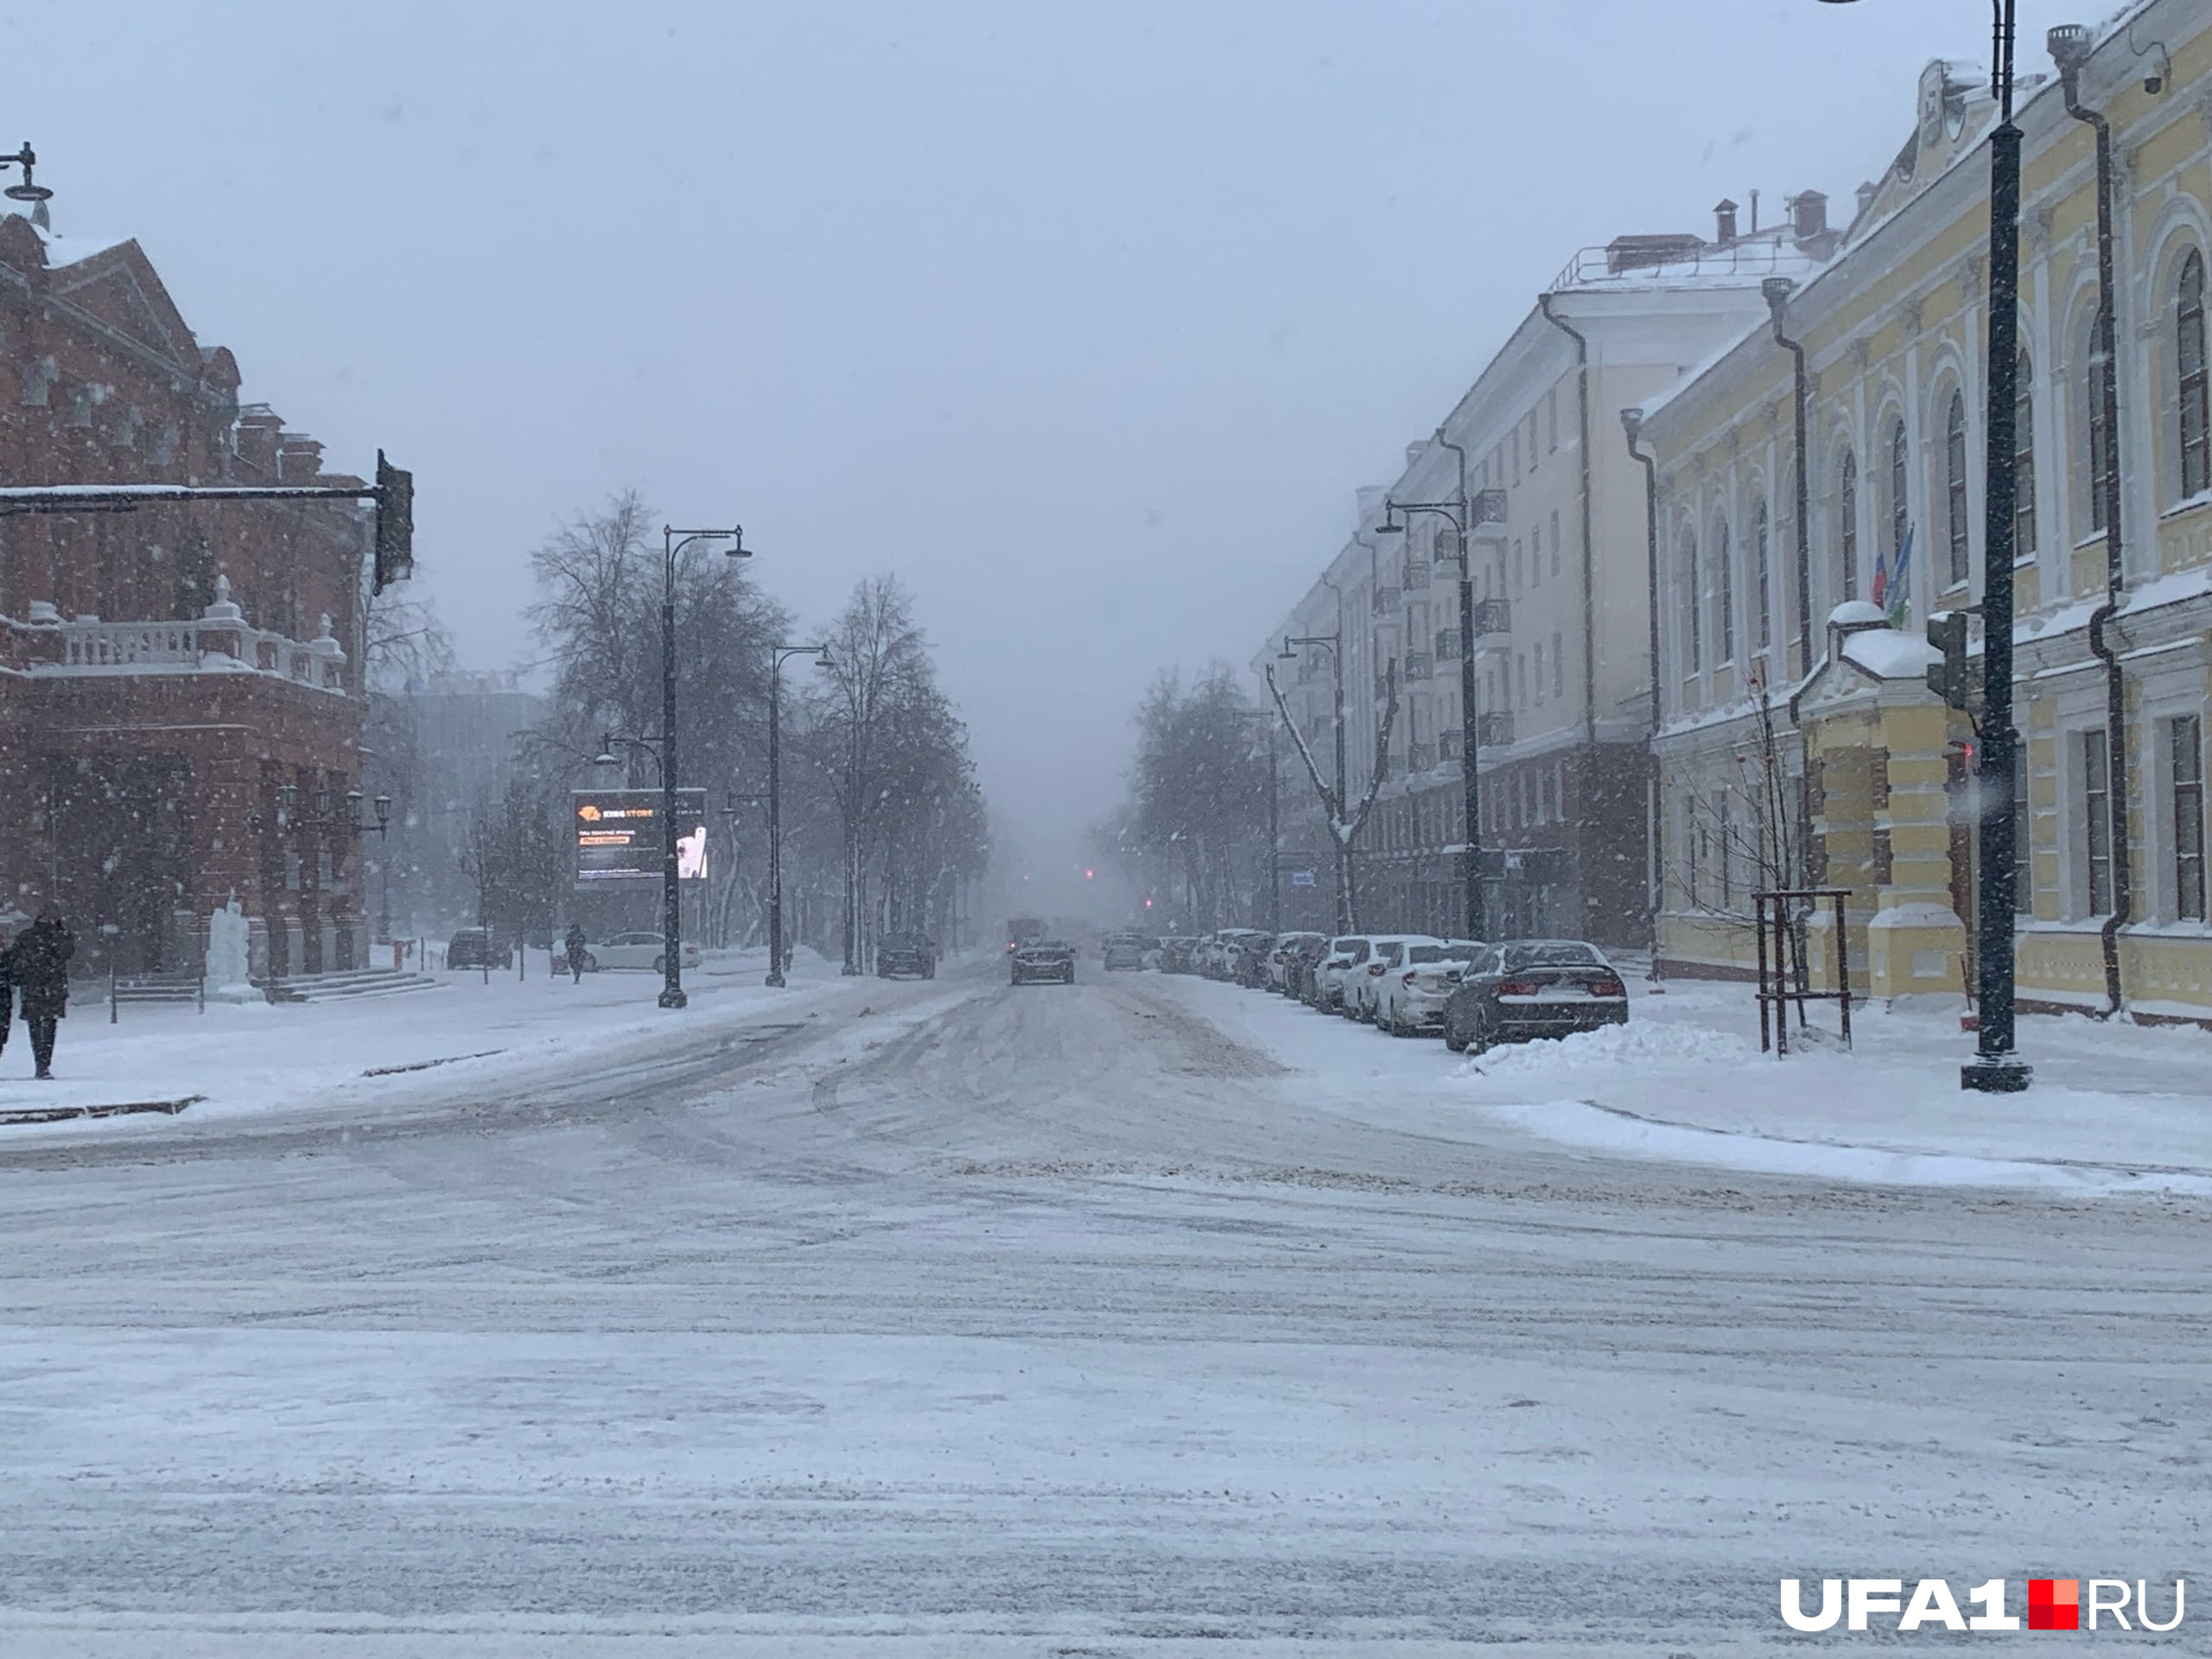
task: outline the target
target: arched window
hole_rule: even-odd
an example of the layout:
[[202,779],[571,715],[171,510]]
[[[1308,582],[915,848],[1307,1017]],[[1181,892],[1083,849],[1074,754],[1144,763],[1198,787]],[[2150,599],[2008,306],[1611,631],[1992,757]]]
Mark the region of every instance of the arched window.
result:
[[2101,302],[2090,325],[2087,357],[2088,372],[2085,378],[2087,461],[2087,493],[2090,531],[2101,532],[2106,527],[2105,484],[2113,463],[2112,435],[2107,419],[2106,395],[2109,365],[2104,344],[2107,314]]
[[1735,656],[1735,621],[1733,606],[1733,578],[1729,528],[1725,518],[1716,521],[1713,536],[1713,569],[1717,592],[1717,629],[1718,662],[1733,662]]
[[1893,560],[1910,524],[1910,457],[1906,428],[1901,416],[1891,424],[1889,441],[1889,496],[1890,532],[1886,548],[1881,550],[1883,556]]
[[2204,261],[2193,249],[2183,260],[2177,285],[2176,355],[2178,400],[2178,430],[2183,494],[2194,495],[2212,486],[2212,432],[2208,432],[2207,360]]
[[1770,518],[1766,502],[1762,499],[1755,505],[1753,531],[1755,563],[1753,591],[1757,649],[1765,651],[1771,645],[1770,583]]
[[2036,487],[2033,461],[2034,448],[2033,378],[2031,360],[2024,347],[2018,353],[2017,366],[2013,468],[2014,508],[2014,558],[2031,558],[2037,551]]
[[1700,590],[1697,543],[1694,531],[1685,528],[1681,537],[1681,563],[1684,585],[1685,656],[1687,670],[1694,674],[1701,669]]
[[1858,474],[1854,454],[1847,448],[1841,458],[1838,489],[1838,557],[1841,599],[1854,600],[1858,594]]
[[1967,471],[1967,454],[1965,401],[1962,393],[1954,390],[1947,409],[1945,423],[1948,580],[1954,586],[1965,583],[1970,578],[1970,533]]

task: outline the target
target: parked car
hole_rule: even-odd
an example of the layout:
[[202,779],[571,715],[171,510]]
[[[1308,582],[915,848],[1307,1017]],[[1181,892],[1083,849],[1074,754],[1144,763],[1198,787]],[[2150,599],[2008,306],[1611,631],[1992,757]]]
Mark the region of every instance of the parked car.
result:
[[1103,967],[1109,971],[1141,969],[1144,966],[1145,942],[1139,938],[1130,935],[1115,935],[1106,940],[1103,953]]
[[1344,936],[1331,941],[1329,951],[1314,971],[1312,1005],[1325,1013],[1342,1010],[1347,976],[1362,969],[1372,950],[1370,939],[1362,936]]
[[1345,1017],[1363,1024],[1372,1022],[1376,1014],[1377,996],[1382,977],[1397,966],[1408,945],[1415,944],[1441,944],[1429,936],[1388,935],[1372,937],[1370,954],[1359,970],[1345,976],[1343,1012]]
[[1529,940],[1490,946],[1467,964],[1445,1006],[1445,1040],[1452,1052],[1482,1052],[1496,1043],[1567,1034],[1627,1021],[1628,1002],[1623,976],[1594,945],[1581,941]]
[[513,966],[513,942],[494,935],[491,931],[479,925],[455,930],[448,943],[445,963],[448,969],[481,969],[486,966],[504,969]]
[[1445,1004],[1469,961],[1486,948],[1478,940],[1447,940],[1408,944],[1401,961],[1380,978],[1375,1020],[1377,1028],[1393,1035],[1408,1036],[1442,1032]]
[[1042,939],[1020,944],[1013,952],[1010,965],[1010,983],[1014,986],[1043,981],[1074,984],[1076,977],[1076,949],[1073,944],[1061,940]]
[[1294,958],[1302,952],[1317,949],[1325,944],[1325,935],[1309,931],[1292,931],[1278,935],[1268,957],[1268,987],[1276,991],[1290,994],[1290,976]]
[[1236,984],[1248,988],[1266,988],[1269,985],[1270,963],[1277,936],[1265,931],[1257,931],[1239,938],[1232,944],[1230,976]]
[[1172,936],[1163,939],[1160,946],[1159,968],[1163,974],[1189,974],[1195,971],[1193,956],[1197,940],[1186,936]]
[[[658,931],[633,931],[613,934],[605,941],[588,947],[598,968],[650,969],[658,972],[664,971],[664,952],[663,937]],[[679,945],[680,967],[688,969],[698,967],[701,958],[699,946],[688,939]]]
[[879,976],[888,978],[904,974],[925,978],[934,978],[936,964],[936,948],[933,941],[919,932],[895,932],[883,936],[876,949],[876,970]]

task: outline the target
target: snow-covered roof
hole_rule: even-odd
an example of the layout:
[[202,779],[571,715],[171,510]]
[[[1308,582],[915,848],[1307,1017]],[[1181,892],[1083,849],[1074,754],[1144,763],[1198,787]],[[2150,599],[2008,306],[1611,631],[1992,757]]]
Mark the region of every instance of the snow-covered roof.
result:
[[1884,626],[1869,626],[1845,635],[1840,646],[1841,657],[1880,680],[1923,680],[1927,668],[1942,660],[1940,654],[1922,637]]
[[130,241],[130,237],[64,232],[48,226],[40,226],[33,220],[33,226],[45,248],[49,268],[77,264]]
[[1768,276],[1781,276],[1801,281],[1823,269],[1823,263],[1789,239],[1784,226],[1721,244],[1706,244],[1681,257],[1616,269],[1612,248],[1603,246],[1581,249],[1572,257],[1554,284],[1554,291],[1566,293],[1708,287],[1756,287]]

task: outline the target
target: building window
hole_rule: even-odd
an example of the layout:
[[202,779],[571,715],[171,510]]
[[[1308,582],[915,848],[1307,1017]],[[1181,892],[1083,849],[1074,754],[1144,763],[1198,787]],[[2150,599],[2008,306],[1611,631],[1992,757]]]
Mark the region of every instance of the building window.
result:
[[1713,572],[1716,588],[1718,662],[1732,663],[1735,657],[1735,622],[1733,604],[1732,550],[1728,526],[1724,518],[1714,524]]
[[1517,685],[1516,708],[1524,712],[1529,709],[1529,684],[1526,654],[1516,654],[1516,672]]
[[2088,913],[2099,917],[2111,913],[2113,902],[2110,845],[2110,785],[2106,731],[2099,729],[2082,732],[2084,829],[2084,861]]
[[1540,706],[1544,701],[1546,694],[1545,653],[1545,644],[1540,639],[1534,646],[1535,665],[1535,702]]
[[1530,538],[1530,563],[1529,582],[1532,588],[1541,586],[1544,575],[1543,525],[1540,523],[1532,529]]
[[2112,435],[2107,423],[2106,397],[2109,365],[2104,345],[2108,312],[2101,303],[2092,321],[2088,351],[2086,442],[2087,445],[2088,523],[2093,532],[2107,529],[2105,485],[2113,463]]
[[1521,455],[1520,429],[1517,423],[1510,432],[1510,444],[1512,480],[1517,484],[1521,475]]
[[2017,364],[2013,473],[2014,505],[2014,559],[2032,558],[2037,548],[2036,492],[2033,461],[2034,444],[2033,379],[2031,361],[2024,347],[2018,353]]
[[2017,915],[2032,916],[2034,887],[2029,754],[2024,743],[2015,749],[2013,768],[2012,824],[2014,855],[2014,908]]
[[1768,649],[1771,643],[1770,583],[1770,516],[1766,502],[1762,499],[1754,507],[1754,587],[1756,643],[1760,652]]
[[1858,592],[1857,554],[1858,550],[1858,473],[1854,454],[1847,448],[1840,460],[1838,492],[1838,547],[1840,594],[1843,600],[1856,599]]
[[2202,717],[2192,715],[2171,720],[2168,726],[2172,779],[2171,811],[2175,854],[2176,918],[2201,921],[2206,918]]
[[1970,531],[1967,474],[1967,456],[1965,399],[1961,392],[1954,390],[1946,413],[1946,487],[1948,545],[1948,581],[1952,586],[1962,585],[1970,579]]
[[1694,907],[1698,902],[1700,894],[1700,851],[1702,826],[1699,823],[1694,794],[1684,798],[1684,833],[1682,842],[1686,855],[1686,897],[1688,904]]
[[1561,549],[1560,517],[1558,510],[1553,510],[1550,515],[1550,574],[1555,578],[1561,575]]
[[1701,669],[1701,647],[1698,550],[1694,532],[1685,530],[1681,541],[1682,576],[1685,587],[1685,650],[1687,669],[1693,674]]
[[1553,681],[1552,692],[1555,698],[1563,696],[1563,665],[1564,655],[1561,632],[1554,631],[1552,639]]
[[1513,590],[1516,594],[1522,591],[1524,584],[1523,550],[1522,542],[1516,537],[1512,545],[1512,582]]
[[2204,262],[2201,254],[2192,250],[2183,261],[2179,276],[2176,316],[2179,443],[2183,494],[2193,496],[2212,486],[2212,434],[2208,433],[2207,351]]
[[1527,415],[1527,437],[1529,462],[1529,469],[1532,474],[1536,469],[1539,454],[1537,438],[1537,412],[1533,406]]

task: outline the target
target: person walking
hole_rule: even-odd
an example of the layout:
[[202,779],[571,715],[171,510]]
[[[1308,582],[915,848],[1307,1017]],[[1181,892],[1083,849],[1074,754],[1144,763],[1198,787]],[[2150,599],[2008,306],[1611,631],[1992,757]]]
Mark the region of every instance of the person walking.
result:
[[0,1052],[3,1052],[14,1016],[15,1006],[12,951],[9,947],[4,933],[0,933]]
[[25,930],[7,953],[10,976],[19,995],[22,1017],[29,1030],[37,1079],[52,1079],[51,1064],[59,1020],[65,1017],[68,995],[68,965],[77,941],[57,912],[42,911],[30,927]]
[[580,984],[588,957],[588,944],[585,933],[580,924],[572,923],[563,938],[568,964],[576,983]]

